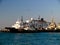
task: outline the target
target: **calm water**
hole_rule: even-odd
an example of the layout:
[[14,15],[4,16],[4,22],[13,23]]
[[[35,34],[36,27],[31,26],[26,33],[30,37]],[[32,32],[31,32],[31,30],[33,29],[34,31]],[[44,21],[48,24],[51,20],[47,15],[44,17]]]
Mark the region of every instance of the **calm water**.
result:
[[60,33],[0,33],[0,45],[60,45]]

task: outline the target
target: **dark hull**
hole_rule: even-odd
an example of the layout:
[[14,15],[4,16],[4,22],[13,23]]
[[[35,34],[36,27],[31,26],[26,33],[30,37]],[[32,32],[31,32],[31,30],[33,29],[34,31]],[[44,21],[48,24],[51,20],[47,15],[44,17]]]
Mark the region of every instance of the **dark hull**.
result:
[[28,30],[24,30],[22,31],[10,31],[10,33],[35,33],[46,32],[60,32],[60,30],[54,30],[56,31],[47,30],[49,31],[45,30],[32,30],[34,31]]
[[13,28],[9,28],[11,27],[7,28],[4,28],[10,30],[8,31],[1,31],[4,32],[16,33],[35,33],[46,32],[60,32],[60,30],[59,29],[55,30],[51,29],[53,30],[43,30],[45,29],[41,30],[28,30],[18,29],[20,30]]

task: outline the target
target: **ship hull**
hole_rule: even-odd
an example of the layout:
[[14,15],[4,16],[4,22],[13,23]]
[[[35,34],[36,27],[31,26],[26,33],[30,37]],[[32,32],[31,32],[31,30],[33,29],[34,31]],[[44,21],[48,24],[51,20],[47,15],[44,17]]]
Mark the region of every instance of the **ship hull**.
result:
[[36,30],[38,29],[34,30],[28,30],[18,29],[7,27],[6,29],[10,30],[8,31],[2,31],[0,32],[5,32],[16,33],[35,33],[46,32],[60,32],[60,29],[54,30],[55,29],[48,30],[50,29],[46,30],[42,29],[44,30]]
[[28,30],[24,30],[22,31],[9,31],[12,33],[35,33],[46,32],[60,32],[60,30],[53,30],[55,31],[49,30],[32,30],[34,31]]

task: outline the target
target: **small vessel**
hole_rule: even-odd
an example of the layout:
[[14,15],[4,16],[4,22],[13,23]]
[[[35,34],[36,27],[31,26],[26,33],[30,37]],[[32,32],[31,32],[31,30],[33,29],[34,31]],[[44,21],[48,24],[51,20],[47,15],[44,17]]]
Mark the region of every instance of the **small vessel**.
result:
[[56,22],[55,24],[53,17],[50,23],[46,29],[46,30],[50,29],[48,30],[53,30],[51,29],[56,30]]

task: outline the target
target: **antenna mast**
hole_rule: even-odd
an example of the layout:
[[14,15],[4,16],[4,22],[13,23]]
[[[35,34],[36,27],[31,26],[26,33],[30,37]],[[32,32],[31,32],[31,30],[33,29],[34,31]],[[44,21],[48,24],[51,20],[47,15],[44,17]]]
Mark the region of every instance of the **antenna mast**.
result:
[[21,20],[23,23],[23,16],[21,16]]

